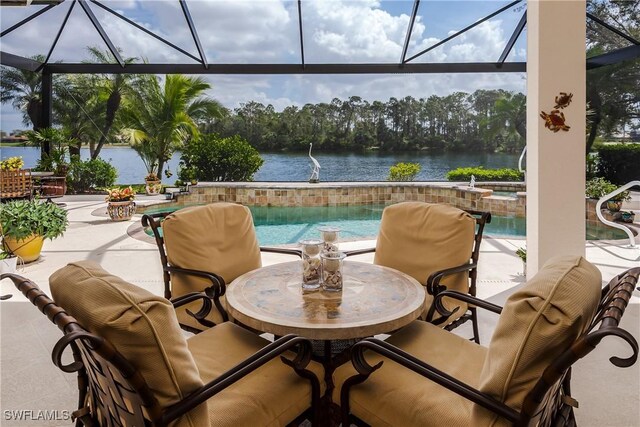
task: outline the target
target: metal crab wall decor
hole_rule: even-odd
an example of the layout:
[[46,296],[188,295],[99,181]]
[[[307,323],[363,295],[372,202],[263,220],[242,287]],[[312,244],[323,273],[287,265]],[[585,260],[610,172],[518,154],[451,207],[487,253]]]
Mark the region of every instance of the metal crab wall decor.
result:
[[564,113],[558,110],[553,110],[548,114],[543,111],[541,112],[540,117],[545,120],[545,127],[556,133],[561,130],[565,131],[569,131],[570,127],[565,124],[565,118]]
[[571,127],[567,125],[564,113],[560,111],[570,105],[572,101],[573,93],[561,92],[555,98],[555,104],[554,108],[549,114],[542,110],[540,116],[545,122],[545,127],[556,133],[561,130],[567,132],[568,132]]
[[573,94],[571,93],[567,94],[566,92],[560,92],[558,96],[555,97],[555,101],[556,105],[553,107],[556,109],[563,109],[569,106],[572,100]]

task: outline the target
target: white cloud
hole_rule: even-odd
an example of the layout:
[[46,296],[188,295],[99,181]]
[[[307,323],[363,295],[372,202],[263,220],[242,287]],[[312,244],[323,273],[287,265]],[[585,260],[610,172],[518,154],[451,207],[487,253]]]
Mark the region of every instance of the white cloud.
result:
[[[301,106],[308,102],[330,102],[333,97],[346,98],[355,94],[369,101],[377,99],[385,101],[392,97],[443,95],[456,91],[500,88],[525,91],[523,75],[496,73],[492,74],[414,75],[378,75],[206,76],[215,85],[210,94],[231,109],[251,100],[273,105],[278,111],[290,104]],[[300,59],[296,1],[285,0],[219,1],[190,0],[188,4],[208,59],[210,63],[298,63]],[[410,4],[402,14],[376,0],[303,1],[303,11],[305,54],[307,63],[346,62],[398,62],[409,22]],[[511,31],[496,17],[415,60],[419,62],[472,62],[493,61],[498,58]],[[173,0],[123,0],[106,3],[142,25],[197,56],[197,51],[178,2]],[[124,56],[144,56],[151,62],[192,63],[190,59],[90,3],[96,15],[115,44],[124,48]],[[68,6],[63,4],[1,40],[3,51],[24,55],[46,52]],[[80,7],[76,7],[52,59],[79,60],[86,58],[86,46],[92,44],[104,46]],[[438,42],[438,38],[426,35],[425,20],[419,14],[415,23],[409,49],[410,55]],[[11,114],[11,106],[2,105],[2,128],[7,129],[21,127],[19,114]],[[3,29],[23,18],[8,8],[3,8],[1,23]],[[517,45],[509,60],[522,60],[526,54],[524,46]]]

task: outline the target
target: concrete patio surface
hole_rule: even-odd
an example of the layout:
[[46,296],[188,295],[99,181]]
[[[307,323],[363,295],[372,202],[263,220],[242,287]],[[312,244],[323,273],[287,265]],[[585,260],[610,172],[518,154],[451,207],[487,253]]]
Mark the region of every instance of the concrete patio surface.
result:
[[[55,326],[23,297],[7,279],[0,282],[0,294],[14,294],[12,299],[0,302],[0,388],[1,426],[47,426],[72,425],[66,415],[76,409],[77,389],[75,375],[62,372],[51,363],[51,350],[61,335]],[[126,222],[112,222],[106,215],[106,205],[100,196],[70,196],[56,200],[66,202],[70,224],[63,238],[46,242],[40,260],[19,269],[19,273],[34,281],[49,295],[48,276],[71,261],[90,259],[99,263],[107,270],[154,293],[162,295],[163,289],[160,259],[154,243],[132,238],[127,232],[131,225],[141,220],[139,215]],[[580,426],[640,426],[640,362],[627,369],[616,368],[607,359],[612,356],[628,356],[631,350],[620,340],[608,338],[589,356],[576,364],[573,373],[573,395],[581,403],[576,415]],[[482,243],[479,272],[478,296],[501,305],[517,287],[524,283],[522,264],[514,251],[525,244],[523,239],[494,238],[487,236]],[[627,248],[628,241],[591,241],[586,246],[587,258],[601,270],[604,283],[627,268],[640,265],[640,248]],[[640,293],[636,292],[621,324],[637,339],[640,335]],[[18,410],[38,410],[58,411],[54,420],[14,420]],[[493,314],[480,312],[481,341],[487,345],[498,318]],[[263,264],[267,265],[295,259],[287,255],[263,254]],[[375,240],[341,243],[341,249],[353,249],[374,246]],[[373,254],[352,258],[371,263]],[[139,202],[144,203],[150,198],[138,197]],[[466,334],[463,326],[456,333]]]

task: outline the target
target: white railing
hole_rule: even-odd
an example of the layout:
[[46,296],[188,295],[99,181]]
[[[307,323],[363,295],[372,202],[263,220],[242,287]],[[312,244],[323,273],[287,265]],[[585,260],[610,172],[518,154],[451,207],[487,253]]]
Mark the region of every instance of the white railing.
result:
[[612,197],[621,193],[635,186],[640,186],[640,181],[636,180],[637,181],[632,181],[605,195],[599,199],[596,205],[596,213],[601,222],[612,227],[619,229],[623,231],[628,235],[630,244],[629,247],[634,248],[635,246],[635,237],[633,233],[630,228],[622,224],[607,220],[602,214],[601,209],[602,204],[608,200]]
[[523,163],[524,157],[527,151],[527,147],[525,146],[521,153],[521,154],[518,161],[518,168],[520,172],[524,172]]

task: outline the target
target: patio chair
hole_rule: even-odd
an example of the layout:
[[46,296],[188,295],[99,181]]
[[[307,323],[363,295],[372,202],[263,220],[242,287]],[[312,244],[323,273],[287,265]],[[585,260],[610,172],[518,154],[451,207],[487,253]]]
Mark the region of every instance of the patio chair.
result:
[[425,311],[421,318],[450,330],[469,320],[472,320],[473,338],[479,344],[479,337],[476,308],[463,301],[448,299],[440,300],[439,304],[433,304],[435,295],[445,290],[454,290],[476,296],[477,269],[481,243],[485,225],[491,221],[490,213],[459,209],[448,205],[417,202],[403,202],[386,207],[383,211],[376,248],[348,251],[346,256],[351,256],[375,252],[374,263],[396,269],[413,277],[426,287]]
[[24,198],[31,199],[33,196],[33,184],[30,170],[26,169],[19,170],[0,170],[0,199],[17,199]]
[[181,209],[172,213],[147,214],[142,217],[142,227],[151,227],[159,250],[165,287],[164,296],[168,299],[193,292],[206,292],[211,298],[215,307],[206,318],[191,305],[186,305],[178,309],[178,317],[183,329],[196,333],[214,325],[229,320],[225,307],[224,295],[228,284],[242,274],[261,267],[261,252],[268,252],[295,255],[300,256],[300,250],[259,247],[251,214],[247,207],[237,204],[221,202]]
[[414,322],[384,341],[371,338],[356,344],[352,350],[352,362],[337,369],[334,375],[342,410],[343,426],[350,417],[374,425],[432,426],[575,425],[573,408],[578,406],[570,390],[571,365],[592,351],[605,336],[614,335],[623,339],[631,346],[633,354],[627,358],[612,357],[610,361],[617,367],[629,367],[637,361],[638,345],[632,335],[618,326],[638,279],[640,268],[631,269],[616,277],[602,290],[600,271],[581,257],[568,256],[551,259],[536,276],[509,297],[503,308],[463,293],[447,290],[435,298],[454,297],[501,315],[489,346],[484,347],[426,322]]
[[[77,426],[197,426],[284,425],[307,417],[314,422],[323,376],[323,366],[311,360],[311,343],[292,334],[270,342],[228,321],[187,339],[181,330],[173,307],[197,300],[209,303],[210,299],[201,293],[187,294],[171,302],[108,273],[91,260],[68,264],[50,277],[50,287],[55,303],[31,281],[14,274],[0,276],[10,278],[22,293],[62,330],[64,335],[56,344],[52,353],[54,364],[66,373],[78,372],[79,409],[72,414],[78,419]],[[67,364],[61,360],[63,353],[70,346],[74,361]]]

